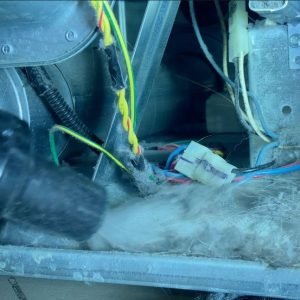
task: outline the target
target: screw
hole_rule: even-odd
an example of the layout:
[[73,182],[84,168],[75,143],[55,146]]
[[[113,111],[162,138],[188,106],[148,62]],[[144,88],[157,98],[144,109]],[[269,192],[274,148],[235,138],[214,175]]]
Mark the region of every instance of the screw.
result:
[[300,34],[292,34],[294,35],[290,36],[289,40],[290,44],[291,47],[295,47],[295,48],[300,46]]
[[1,49],[2,53],[6,55],[6,54],[10,54],[12,51],[12,47],[8,44],[4,44],[6,45],[3,45]]
[[76,32],[69,30],[71,31],[67,31],[65,35],[66,40],[69,41],[73,41],[77,39],[77,36]]

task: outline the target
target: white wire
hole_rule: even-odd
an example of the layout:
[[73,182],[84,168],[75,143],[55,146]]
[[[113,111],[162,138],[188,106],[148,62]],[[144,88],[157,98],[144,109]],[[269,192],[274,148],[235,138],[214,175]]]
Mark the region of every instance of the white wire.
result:
[[247,91],[246,86],[244,70],[244,53],[242,52],[239,57],[239,71],[240,81],[245,110],[249,123],[252,127],[259,137],[261,137],[264,141],[269,143],[271,140],[260,130],[259,126],[253,116],[250,105]]
[[[223,71],[225,75],[229,78],[228,67],[228,39],[225,22],[224,18],[219,1],[220,0],[214,0],[215,5],[220,24],[221,25],[223,44]],[[235,96],[232,88],[227,82],[226,85],[230,98],[232,101],[233,105],[235,105]],[[241,110],[241,115],[244,120],[248,123],[249,123],[248,118],[245,113]]]
[[198,42],[200,47],[202,50],[205,56],[215,70],[224,81],[232,87],[234,88],[235,86],[234,82],[224,74],[223,70],[218,66],[214,59],[212,55],[209,51],[202,37],[198,24],[196,17],[196,15],[194,5],[194,0],[189,0],[189,6],[192,23],[193,28]]
[[[244,71],[244,55],[242,52],[239,58],[239,73],[242,92],[243,99],[245,108],[245,112],[241,111],[241,116],[253,129],[257,134],[260,137],[266,142],[270,142],[271,141],[263,132],[260,125],[256,121],[253,116],[250,105],[246,85]],[[228,55],[228,46],[227,33],[224,19],[220,5],[219,0],[214,0],[215,5],[217,12],[222,31],[223,43],[223,74],[222,78],[224,78],[229,95],[234,105],[235,105],[235,96],[232,87],[233,85],[229,84],[228,63],[227,65]],[[208,50],[202,39],[201,35],[198,28],[194,10],[193,0],[189,0],[190,7],[190,11],[196,36],[202,49],[205,54]],[[206,56],[215,68],[215,62],[211,62],[212,57],[210,53]]]
[[[227,34],[225,22],[224,18],[220,5],[219,0],[214,0],[215,5],[217,13],[221,27],[223,42],[223,71],[225,75],[225,76],[229,78],[228,67],[228,47]],[[230,97],[234,105],[235,102],[235,99],[232,87],[227,83],[226,82],[226,86]]]

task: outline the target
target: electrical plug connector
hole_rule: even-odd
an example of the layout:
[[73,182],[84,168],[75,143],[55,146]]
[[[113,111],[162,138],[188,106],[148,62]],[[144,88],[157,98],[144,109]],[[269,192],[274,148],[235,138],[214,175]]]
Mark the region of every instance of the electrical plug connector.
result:
[[236,168],[236,167],[228,163],[222,158],[214,153],[208,148],[193,141],[192,141],[179,159],[174,169],[195,181],[198,181],[204,184],[214,186],[220,186],[224,184],[230,183],[235,178],[235,174],[231,171]]
[[245,0],[231,0],[229,6],[230,15],[229,22],[229,62],[234,62],[234,59],[238,58],[242,52],[245,56],[249,52],[248,29],[248,13],[246,10],[246,4]]

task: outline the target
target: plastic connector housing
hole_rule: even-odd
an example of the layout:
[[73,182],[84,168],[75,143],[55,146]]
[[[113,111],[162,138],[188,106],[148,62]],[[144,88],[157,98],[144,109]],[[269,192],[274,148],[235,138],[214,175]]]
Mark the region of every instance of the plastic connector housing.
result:
[[198,181],[204,184],[214,186],[220,186],[232,182],[235,176],[232,172],[236,167],[228,163],[222,158],[214,153],[208,148],[197,143],[192,141],[187,148],[183,154],[180,158],[175,167],[177,171],[194,180]]
[[230,15],[229,22],[229,61],[234,63],[234,59],[238,58],[242,52],[245,56],[249,52],[248,29],[248,14],[246,10],[246,4],[244,0],[231,0],[229,6]]

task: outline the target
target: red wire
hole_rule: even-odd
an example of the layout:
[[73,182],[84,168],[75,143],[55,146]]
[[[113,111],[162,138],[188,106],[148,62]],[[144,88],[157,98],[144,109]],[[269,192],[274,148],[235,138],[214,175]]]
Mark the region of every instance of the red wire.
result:
[[98,25],[101,30],[102,32],[103,30],[102,24],[103,20],[103,17],[104,11],[102,8],[101,12]]

